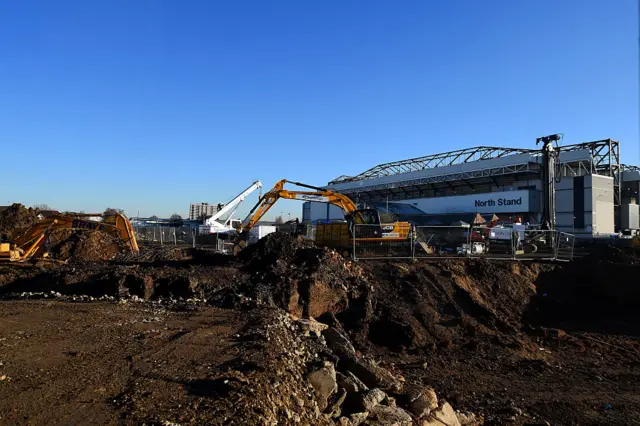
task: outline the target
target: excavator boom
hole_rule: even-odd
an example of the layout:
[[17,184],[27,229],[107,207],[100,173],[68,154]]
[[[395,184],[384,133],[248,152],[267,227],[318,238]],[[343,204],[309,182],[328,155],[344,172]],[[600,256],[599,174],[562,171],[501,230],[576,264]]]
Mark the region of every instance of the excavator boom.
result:
[[[397,222],[387,226],[392,232],[384,232],[380,225],[380,220],[378,212],[374,210],[359,210],[354,202],[347,196],[328,189],[319,188],[297,182],[290,182],[286,180],[281,180],[268,192],[261,198],[251,211],[243,223],[234,246],[234,255],[245,247],[249,231],[257,224],[279,199],[292,199],[307,201],[327,203],[340,207],[344,212],[348,223],[339,224],[339,231],[332,230],[324,234],[333,236],[322,239],[322,244],[338,248],[349,244],[349,238],[347,234],[351,233],[351,224],[360,224],[373,225],[366,234],[372,234],[363,239],[374,242],[381,241],[403,240],[407,238],[411,224]],[[295,191],[283,189],[286,182],[309,189],[313,189],[315,191]],[[340,236],[334,238],[333,234]],[[363,240],[362,236],[357,240]]]
[[[254,227],[279,199],[294,199],[304,201],[320,202],[332,204],[338,206],[347,214],[351,214],[357,211],[357,207],[350,198],[342,194],[337,193],[331,190],[327,190],[311,186],[297,182],[290,182],[284,179],[275,184],[274,187],[261,198],[251,211],[243,223],[241,228],[241,232],[247,232]],[[283,189],[285,184],[288,182],[295,185],[312,189],[317,191],[292,191]]]

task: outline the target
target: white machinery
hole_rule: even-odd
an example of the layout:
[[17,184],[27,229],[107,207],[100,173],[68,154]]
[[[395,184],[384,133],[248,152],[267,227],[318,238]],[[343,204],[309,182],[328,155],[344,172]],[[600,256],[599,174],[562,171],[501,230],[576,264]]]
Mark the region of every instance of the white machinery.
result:
[[[212,216],[205,220],[205,224],[200,226],[199,229],[200,234],[228,233],[236,230],[234,225],[240,225],[241,221],[232,219],[233,215],[239,206],[249,194],[262,187],[262,183],[259,181],[255,181],[254,183],[237,196],[227,203],[216,213]],[[228,215],[226,220],[223,222],[218,220],[227,215]]]

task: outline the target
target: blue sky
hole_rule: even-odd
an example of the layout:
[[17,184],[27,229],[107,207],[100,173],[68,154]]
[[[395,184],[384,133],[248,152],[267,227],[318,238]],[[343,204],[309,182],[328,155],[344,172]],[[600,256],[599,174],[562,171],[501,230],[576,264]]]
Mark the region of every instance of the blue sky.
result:
[[[638,57],[638,14],[636,0],[438,1],[181,1],[25,1],[0,3],[0,142],[4,184],[0,189],[0,202],[45,203],[62,210],[102,211],[105,207],[123,207],[128,215],[186,215],[190,201],[224,202],[259,178],[269,187],[282,178],[322,185],[341,174],[356,174],[376,164],[476,145],[533,147],[537,136],[563,131],[566,144],[612,137],[620,141],[624,163],[639,164]],[[273,211],[300,215],[301,203],[282,201]],[[255,194],[240,211],[244,214],[256,200]]]

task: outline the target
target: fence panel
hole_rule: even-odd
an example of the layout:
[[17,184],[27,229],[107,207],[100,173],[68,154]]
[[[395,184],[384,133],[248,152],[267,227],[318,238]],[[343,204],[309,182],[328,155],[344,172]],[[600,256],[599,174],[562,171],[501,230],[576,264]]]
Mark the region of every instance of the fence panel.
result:
[[390,258],[404,258],[409,259],[413,257],[412,243],[413,236],[410,230],[408,237],[405,238],[399,235],[385,235],[383,231],[384,225],[377,225],[357,224],[353,226],[353,237],[352,241],[353,245],[352,251],[354,260],[361,259]]
[[516,259],[523,260],[553,260],[556,258],[557,244],[557,232],[553,230],[526,230],[518,232],[519,237],[516,244]]
[[413,241],[414,258],[440,258],[466,256],[471,254],[472,248],[469,244],[470,226],[416,226]]
[[574,235],[562,232],[559,232],[557,236],[557,240],[556,259],[559,260],[569,261],[573,260],[574,249],[575,241],[575,237]]
[[473,226],[470,231],[469,242],[469,256],[474,257],[480,257],[494,259],[513,259],[515,254],[515,248],[518,236],[516,232],[511,228],[495,227],[491,228],[487,227]]
[[134,227],[134,233],[137,240],[146,242],[157,243],[164,245],[171,245],[175,246],[182,245],[188,245],[193,247],[196,241],[197,235],[197,230],[189,227]]
[[305,234],[304,232],[303,238],[308,240],[315,241],[316,237],[316,235],[317,225],[306,225]]

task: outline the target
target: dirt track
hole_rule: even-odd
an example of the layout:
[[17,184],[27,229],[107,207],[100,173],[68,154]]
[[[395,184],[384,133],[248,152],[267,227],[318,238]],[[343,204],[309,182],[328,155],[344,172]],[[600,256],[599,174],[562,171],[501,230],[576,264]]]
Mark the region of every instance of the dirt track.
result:
[[[345,373],[351,368],[340,349],[302,334],[297,322],[291,323],[286,314],[313,316],[351,339],[361,357],[371,357],[412,386],[433,386],[441,400],[449,401],[455,409],[483,416],[486,424],[640,424],[640,315],[636,309],[640,295],[635,285],[640,267],[637,253],[609,250],[568,265],[530,264],[460,260],[416,263],[388,262],[348,263],[329,250],[313,248],[287,236],[268,238],[236,259],[197,250],[161,250],[147,246],[139,258],[124,255],[111,262],[75,262],[68,265],[0,266],[0,305],[0,376],[7,375],[0,388],[0,424],[90,423],[267,424],[276,419],[285,424],[330,424],[339,421],[321,408],[336,401],[337,393],[327,402],[313,395],[305,376],[328,360]],[[386,391],[404,405],[402,391],[390,389]],[[353,412],[346,400],[341,419]],[[89,301],[104,295],[112,302]],[[382,424],[370,417],[366,424]],[[47,292],[33,295],[24,291]]]

